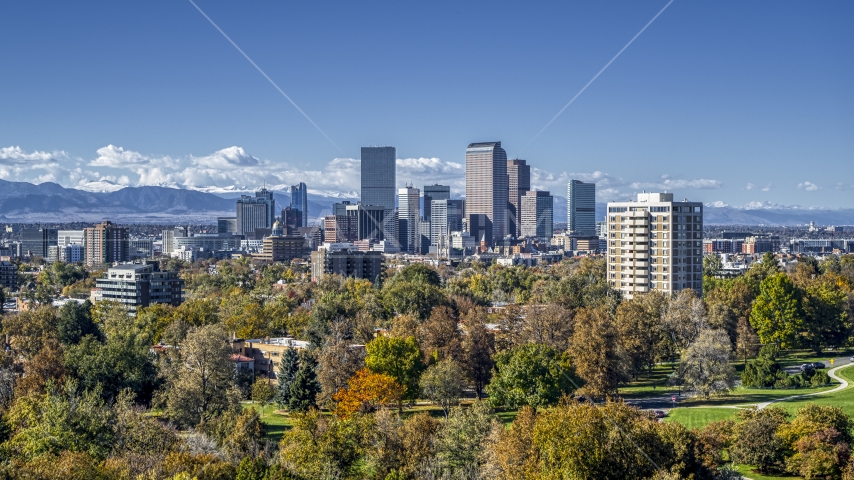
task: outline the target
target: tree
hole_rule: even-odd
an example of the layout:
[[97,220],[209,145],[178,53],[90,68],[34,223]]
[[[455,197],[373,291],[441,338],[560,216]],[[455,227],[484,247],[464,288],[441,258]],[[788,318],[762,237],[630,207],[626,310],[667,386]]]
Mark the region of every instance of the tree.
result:
[[483,401],[475,401],[470,408],[454,407],[440,432],[437,442],[437,456],[441,470],[450,473],[452,478],[464,478],[465,473],[471,474],[476,471],[483,458],[481,454],[484,442],[491,430],[495,421],[494,416],[487,402]]
[[91,314],[92,305],[88,300],[82,303],[70,301],[65,304],[59,311],[59,317],[57,327],[58,340],[65,345],[71,345],[79,343],[84,336],[90,335],[97,338],[101,336],[100,331],[95,323],[93,322]]
[[265,444],[266,429],[258,412],[253,409],[246,409],[238,414],[230,414],[235,416],[233,423],[222,442],[222,447],[226,454],[233,462],[237,462],[246,457],[257,457],[263,452]]
[[361,457],[365,447],[365,434],[368,429],[367,418],[355,415],[347,417],[325,416],[315,409],[305,413],[294,415],[294,426],[283,434],[279,447],[279,459],[281,467],[301,478],[311,479],[332,478],[349,478]]
[[766,473],[773,468],[781,466],[784,459],[786,451],[784,442],[777,434],[778,429],[787,422],[788,414],[780,408],[774,407],[769,407],[761,410],[740,410],[736,414],[739,421],[734,428],[734,442],[731,452],[732,459],[736,462],[757,466],[762,473]]
[[422,374],[420,380],[420,386],[423,396],[441,407],[447,420],[448,413],[452,405],[458,403],[465,385],[462,371],[458,365],[452,359],[446,359],[428,367]]
[[228,336],[222,327],[214,324],[195,328],[187,337],[179,350],[178,365],[169,386],[166,401],[168,416],[181,425],[192,426],[228,411],[239,409],[239,394],[234,385],[235,366],[230,359],[231,349]]
[[290,396],[288,406],[290,411],[303,412],[308,410],[317,406],[317,396],[320,392],[321,388],[316,375],[317,363],[312,355],[307,352],[303,352],[300,357],[299,366],[293,381],[290,385]]
[[600,398],[616,393],[620,383],[629,379],[626,369],[627,362],[623,351],[619,346],[617,330],[607,311],[603,307],[582,309],[577,313],[575,330],[569,352],[576,374],[584,380],[583,392],[592,396]]
[[348,416],[358,412],[367,413],[375,411],[389,404],[398,403],[404,391],[403,387],[396,382],[394,378],[389,375],[372,372],[366,368],[362,368],[348,381],[348,388],[339,390],[332,398],[337,402],[335,413],[341,416]]
[[491,381],[486,388],[491,404],[517,408],[527,405],[536,408],[555,404],[561,396],[572,392],[572,387],[569,375],[570,368],[568,356],[560,353],[548,346],[537,344],[528,344],[495,354],[495,371]]
[[402,269],[393,277],[394,281],[419,282],[438,287],[441,286],[441,279],[437,271],[429,266],[422,263],[411,263]]
[[754,356],[759,352],[760,341],[758,337],[748,321],[745,317],[740,317],[738,320],[736,346],[736,354],[742,358],[746,365],[748,356]]
[[[368,369],[376,373],[381,373],[389,375],[399,384],[405,388],[402,399],[415,399],[418,394],[418,380],[423,367],[420,349],[414,337],[402,338],[393,338],[381,336],[366,344],[366,365]],[[402,409],[402,403],[398,407]]]
[[673,343],[680,352],[685,349],[698,338],[701,332],[709,327],[704,304],[692,289],[684,289],[679,292],[674,299],[669,302],[662,319],[664,329],[670,336]]
[[801,293],[785,273],[775,273],[765,278],[760,285],[760,293],[754,302],[750,318],[750,322],[763,343],[774,343],[785,348],[797,346],[799,342],[799,334],[804,330],[803,319],[804,315],[801,305]]
[[299,356],[295,348],[289,348],[283,352],[277,374],[277,384],[274,402],[283,407],[287,407],[290,401],[290,387],[293,382],[299,367]]
[[717,276],[723,268],[723,265],[721,257],[717,255],[706,255],[703,259],[703,269],[704,275],[708,276],[713,277]]
[[803,302],[805,317],[805,343],[819,355],[825,345],[833,347],[842,345],[851,333],[852,324],[849,317],[848,304],[848,298],[844,290],[836,283],[829,279],[823,279],[810,282],[807,287]]
[[657,347],[662,340],[661,329],[661,315],[662,305],[666,304],[666,300],[662,294],[655,291],[621,302],[616,311],[614,321],[617,332],[619,344],[629,361],[629,372],[635,377],[644,370],[651,369],[656,361]]
[[525,308],[519,331],[520,343],[538,343],[548,345],[561,352],[568,348],[573,329],[573,319],[570,311],[559,305],[552,304],[543,306],[529,306]]
[[461,353],[461,338],[458,322],[453,310],[445,306],[438,306],[432,310],[429,317],[418,328],[418,337],[426,362],[433,362],[448,359],[458,359]]
[[58,340],[57,331],[57,318],[55,309],[49,305],[44,305],[33,310],[21,312],[17,315],[4,316],[2,325],[4,334],[9,337],[13,351],[27,358],[31,358],[50,340]]
[[275,396],[275,392],[269,382],[266,379],[262,378],[255,381],[253,385],[251,397],[254,402],[261,404],[262,409],[261,414],[263,415],[265,406]]
[[473,387],[478,398],[482,396],[484,389],[491,379],[494,364],[493,357],[495,353],[495,338],[491,331],[487,330],[485,314],[482,309],[471,309],[464,317],[462,324],[464,331],[461,345],[462,351],[459,363],[465,377]]
[[7,420],[13,431],[12,437],[3,447],[14,456],[30,460],[36,457],[47,454],[57,455],[64,451],[87,453],[97,459],[105,459],[113,447],[115,436],[112,426],[115,422],[115,411],[104,403],[96,391],[87,391],[79,392],[77,382],[69,381],[61,388],[49,388],[45,394],[35,394],[20,398],[8,412]]
[[80,380],[81,385],[86,389],[101,388],[104,399],[111,400],[117,398],[120,392],[126,389],[131,389],[140,404],[148,404],[157,386],[157,370],[149,351],[151,347],[150,337],[129,327],[122,329],[109,329],[103,342],[90,335],[85,336],[78,344],[68,347],[65,362],[67,369]]
[[735,370],[729,361],[732,348],[727,333],[721,329],[710,330],[703,331],[695,342],[682,354],[679,373],[681,380],[689,385],[692,389],[708,398],[710,394],[725,393],[733,387],[735,379]]
[[351,346],[346,341],[325,346],[320,353],[317,374],[321,387],[319,403],[325,405],[331,403],[335,394],[342,389],[346,388],[349,380],[364,366],[365,353],[363,348]]

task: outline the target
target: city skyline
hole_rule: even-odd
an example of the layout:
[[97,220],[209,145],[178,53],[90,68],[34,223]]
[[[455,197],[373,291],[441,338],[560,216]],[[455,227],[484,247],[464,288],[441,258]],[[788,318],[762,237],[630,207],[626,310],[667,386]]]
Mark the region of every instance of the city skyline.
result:
[[[342,8],[323,13],[324,22],[303,21],[289,29],[273,28],[282,18],[317,18],[318,6],[230,5],[202,2],[198,4],[342,149],[338,150],[293,109],[190,4],[91,7],[41,9],[27,3],[6,6],[8,15],[21,19],[0,33],[15,48],[4,51],[1,58],[17,72],[0,80],[4,118],[0,119],[0,179],[110,190],[122,185],[170,185],[216,192],[305,181],[317,192],[352,192],[359,189],[358,145],[385,143],[398,146],[398,187],[437,181],[462,192],[460,145],[479,138],[502,138],[509,157],[527,158],[533,164],[532,187],[561,193],[565,177],[597,182],[602,201],[626,199],[643,190],[677,191],[708,204],[719,201],[737,206],[753,202],[837,208],[854,200],[854,180],[835,174],[833,166],[850,164],[852,156],[852,64],[837,59],[849,57],[853,47],[847,27],[854,18],[854,5],[834,1],[817,6],[766,4],[719,6],[675,2],[532,144],[530,138],[666,4],[551,5],[547,15],[503,3],[487,10],[478,5],[455,6],[452,13],[431,6],[414,19],[399,8]],[[486,40],[461,25],[476,12],[498,22],[512,14],[516,36]],[[419,26],[450,32],[441,38],[406,36],[396,20],[405,17]],[[352,35],[360,20],[381,17],[391,30]],[[501,75],[463,68],[471,58],[486,58],[500,64]],[[367,52],[385,59],[367,70]],[[120,16],[126,28],[101,28]],[[817,162],[831,168],[808,170],[799,167]],[[311,48],[302,48],[306,39],[323,39]]]

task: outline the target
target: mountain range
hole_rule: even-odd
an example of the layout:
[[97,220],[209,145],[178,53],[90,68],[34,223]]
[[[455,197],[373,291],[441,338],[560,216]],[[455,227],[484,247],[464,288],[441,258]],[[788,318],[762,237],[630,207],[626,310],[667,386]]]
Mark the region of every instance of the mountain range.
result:
[[[49,182],[38,184],[0,180],[0,221],[27,222],[59,222],[82,221],[92,222],[108,219],[118,222],[174,223],[179,222],[211,222],[218,216],[233,216],[235,211],[235,199],[251,190],[238,188],[203,191],[159,186],[128,187],[98,191],[65,188],[58,184]],[[813,221],[820,225],[854,225],[854,209],[821,209],[763,203],[753,203],[737,208],[717,202],[706,205],[704,222],[708,225],[750,225],[789,226],[806,225]],[[343,200],[358,201],[357,192],[321,192],[308,195],[310,218],[331,214],[332,204]],[[559,223],[566,222],[566,197],[554,196],[554,220]],[[284,186],[271,186],[280,209],[290,204],[290,197]],[[605,218],[606,203],[596,203],[596,218]]]

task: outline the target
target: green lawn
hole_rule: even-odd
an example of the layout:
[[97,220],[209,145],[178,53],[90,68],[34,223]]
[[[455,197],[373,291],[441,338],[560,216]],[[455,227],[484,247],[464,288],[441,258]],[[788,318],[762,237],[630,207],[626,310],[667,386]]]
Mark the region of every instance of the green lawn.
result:
[[670,422],[677,422],[682,424],[689,429],[701,428],[710,422],[733,419],[738,409],[719,407],[697,408],[682,408],[671,409],[663,421]]
[[[275,405],[267,405],[264,409],[261,419],[267,430],[267,435],[269,439],[276,443],[280,440],[283,433],[293,426],[291,418],[286,413],[279,411],[277,414]],[[253,403],[244,403],[242,408],[246,409],[251,408],[261,412],[261,406]]]
[[786,474],[778,475],[765,475],[755,472],[752,466],[744,465],[736,465],[734,468],[746,478],[754,480],[795,480],[800,479],[803,477]]
[[854,382],[854,363],[837,371],[836,375],[843,378],[848,381],[849,385],[847,388],[831,394],[794,399],[773,404],[771,405],[782,408],[794,415],[798,409],[809,403],[814,403],[818,405],[839,407],[847,414],[854,417]]

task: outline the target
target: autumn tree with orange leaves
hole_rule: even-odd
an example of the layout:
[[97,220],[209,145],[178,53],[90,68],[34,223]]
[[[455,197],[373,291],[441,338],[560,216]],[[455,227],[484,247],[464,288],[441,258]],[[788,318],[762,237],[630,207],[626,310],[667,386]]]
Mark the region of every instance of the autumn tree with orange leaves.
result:
[[362,368],[348,382],[349,388],[340,390],[332,397],[337,403],[335,413],[340,416],[346,417],[358,412],[366,413],[375,411],[386,405],[392,405],[399,402],[406,389],[393,379],[390,375],[372,372],[366,368]]

